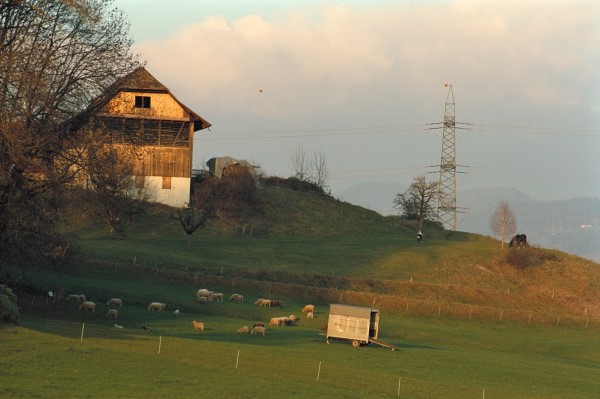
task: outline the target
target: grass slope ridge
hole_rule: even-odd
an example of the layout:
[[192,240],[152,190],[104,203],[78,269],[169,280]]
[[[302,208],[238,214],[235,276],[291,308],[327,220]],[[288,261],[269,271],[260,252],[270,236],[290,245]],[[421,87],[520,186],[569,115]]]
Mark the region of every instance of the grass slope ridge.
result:
[[499,241],[473,234],[430,228],[425,229],[425,244],[416,245],[413,226],[401,223],[397,218],[382,216],[375,212],[337,200],[327,195],[282,187],[266,186],[260,190],[264,210],[258,216],[246,221],[247,227],[243,236],[240,223],[221,218],[194,234],[191,250],[186,250],[185,235],[178,222],[170,218],[173,208],[155,206],[129,230],[127,238],[112,236],[98,220],[84,218],[72,224],[69,234],[79,247],[79,265],[104,265],[104,269],[123,267],[131,263],[154,270],[172,270],[199,275],[267,281],[393,296],[438,303],[455,303],[596,317],[600,318],[600,269],[595,263],[556,251],[538,248],[518,249],[501,248]]

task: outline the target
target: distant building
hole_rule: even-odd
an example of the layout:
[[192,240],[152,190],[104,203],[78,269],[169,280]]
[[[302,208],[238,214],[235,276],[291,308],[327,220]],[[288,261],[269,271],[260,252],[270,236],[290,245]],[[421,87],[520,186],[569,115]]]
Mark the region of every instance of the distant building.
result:
[[132,157],[136,186],[139,188],[146,184],[152,185],[156,195],[156,201],[168,205],[178,207],[189,201],[192,171],[193,138],[196,131],[208,128],[211,124],[178,100],[164,85],[157,80],[143,67],[139,67],[131,73],[118,80],[100,97],[92,103],[90,124],[91,128],[108,136],[106,142],[114,146],[132,146],[135,140],[136,153],[142,156]]

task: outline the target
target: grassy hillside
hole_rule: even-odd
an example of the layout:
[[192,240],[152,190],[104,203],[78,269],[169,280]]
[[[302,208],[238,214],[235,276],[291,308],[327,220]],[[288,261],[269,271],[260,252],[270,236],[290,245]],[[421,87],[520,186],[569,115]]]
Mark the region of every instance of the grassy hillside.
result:
[[186,237],[179,223],[170,217],[173,209],[157,205],[128,229],[127,237],[112,236],[100,219],[73,210],[65,227],[76,246],[79,266],[89,265],[102,266],[107,270],[124,269],[128,266],[142,267],[159,272],[177,271],[198,275],[266,281],[392,296],[441,303],[455,303],[600,318],[600,268],[595,263],[556,251],[539,248],[513,249],[502,248],[498,241],[477,235],[443,230],[432,227],[425,228],[425,243],[417,246],[414,226],[332,198],[321,194],[274,186],[266,186],[259,190],[264,209],[259,215],[246,221],[244,232],[241,223],[223,217],[192,235],[192,250],[186,249]]
[[[71,265],[55,270],[28,271],[28,286],[18,291],[22,327],[0,325],[0,339],[3,343],[0,396],[19,398],[42,397],[104,397],[159,396],[188,398],[201,394],[216,397],[273,397],[324,398],[439,397],[452,398],[590,398],[600,394],[597,378],[600,361],[598,304],[600,288],[598,265],[563,253],[536,248],[503,251],[497,241],[476,235],[425,228],[425,243],[417,246],[413,227],[326,196],[278,187],[265,187],[260,191],[265,211],[247,223],[244,236],[240,224],[224,217],[194,234],[191,250],[186,249],[186,236],[168,207],[156,206],[131,226],[126,237],[111,236],[92,206],[80,201],[65,211],[64,231],[72,240],[76,254]],[[340,341],[327,345],[322,332],[329,303],[337,301],[381,308],[380,338],[399,347],[395,352],[380,347],[354,348]],[[297,314],[308,301],[319,309],[314,319],[301,318],[295,327],[268,327],[266,337],[235,334],[237,328],[282,315]],[[246,303],[195,303],[195,291],[204,287],[226,293],[242,293]],[[82,292],[97,303],[96,313],[80,311],[74,302],[48,300],[44,293],[63,289],[65,295]],[[124,299],[117,322],[126,328],[117,330],[105,315],[110,297]],[[284,300],[284,308],[259,308],[252,303],[259,296]],[[149,312],[146,307],[151,301],[167,302],[167,313]],[[201,320],[208,326],[202,333],[193,331],[191,321]],[[173,316],[172,309],[180,309],[181,317]],[[140,329],[145,325],[154,328],[150,332]]]

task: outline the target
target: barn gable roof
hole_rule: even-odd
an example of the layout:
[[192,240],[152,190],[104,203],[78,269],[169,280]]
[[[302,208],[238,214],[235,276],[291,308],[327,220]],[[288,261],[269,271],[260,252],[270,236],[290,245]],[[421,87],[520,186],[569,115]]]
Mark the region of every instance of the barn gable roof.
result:
[[107,88],[104,93],[95,99],[91,104],[86,113],[91,114],[95,114],[116,95],[120,92],[127,91],[164,93],[169,94],[189,115],[191,120],[194,124],[194,131],[202,130],[211,126],[211,124],[176,98],[167,87],[160,82],[142,66],[140,66],[130,73],[120,78]]

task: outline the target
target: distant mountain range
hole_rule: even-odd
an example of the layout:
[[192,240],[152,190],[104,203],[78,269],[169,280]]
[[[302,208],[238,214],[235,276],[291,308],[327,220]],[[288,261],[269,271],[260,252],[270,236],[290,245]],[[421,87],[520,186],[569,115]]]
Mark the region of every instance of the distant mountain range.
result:
[[[555,201],[545,201],[535,200],[522,191],[506,187],[492,187],[467,190],[457,193],[457,199],[459,211],[457,218],[457,230],[491,236],[490,217],[500,201],[507,201],[511,206],[517,219],[517,233],[526,234],[530,244],[558,250],[576,255],[600,263],[600,198],[577,198]],[[396,194],[405,190],[396,184],[385,182],[355,184],[342,192],[340,199],[378,212],[384,215],[390,215],[399,212],[393,206],[393,200]]]

